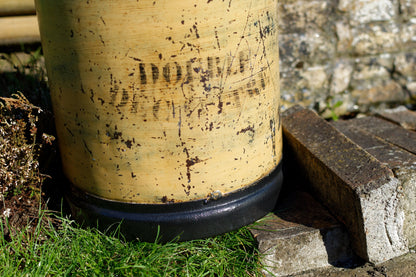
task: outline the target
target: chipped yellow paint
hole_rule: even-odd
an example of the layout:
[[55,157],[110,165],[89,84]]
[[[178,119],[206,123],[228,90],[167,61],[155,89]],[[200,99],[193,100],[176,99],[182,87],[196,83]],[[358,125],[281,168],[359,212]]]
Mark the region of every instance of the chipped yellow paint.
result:
[[276,0],[203,1],[189,0],[36,0],[36,6],[51,91],[59,142],[65,173],[74,185],[89,193],[107,199],[138,203],[168,203],[220,197],[249,186],[271,172],[281,160],[282,145],[279,109],[279,81]]

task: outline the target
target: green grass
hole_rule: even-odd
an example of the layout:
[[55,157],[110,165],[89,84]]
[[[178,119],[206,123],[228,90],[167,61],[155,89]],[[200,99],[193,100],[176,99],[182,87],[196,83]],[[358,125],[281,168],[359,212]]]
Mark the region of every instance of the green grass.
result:
[[[46,226],[38,224],[32,235],[27,235],[30,231],[24,230],[8,240],[0,236],[0,276],[261,276],[261,268],[258,258],[258,252],[253,238],[247,228],[211,238],[184,242],[173,242],[164,244],[140,242],[139,241],[127,242],[119,238],[119,233],[105,234],[95,229],[83,229],[67,218],[59,217],[61,223],[59,228],[55,227],[51,223]],[[0,228],[2,231],[7,222],[0,220]]]
[[[129,242],[124,241],[119,233],[103,233],[95,229],[80,228],[76,223],[66,217],[53,215],[39,208],[39,214],[28,223],[26,228],[17,229],[8,221],[8,217],[0,214],[0,276],[222,276],[261,276],[261,266],[255,240],[247,227],[216,237],[186,242],[173,242],[164,244],[135,241]],[[11,197],[22,192],[40,207],[46,207],[41,185],[44,180],[42,173],[51,174],[48,178],[49,186],[58,185],[53,174],[57,162],[54,156],[56,144],[53,140],[54,130],[45,70],[39,63],[42,58],[39,48],[24,61],[13,54],[0,55],[0,62],[13,69],[2,72],[0,67],[0,94],[2,105],[0,111],[0,124],[5,133],[0,139],[3,143],[8,143],[8,148],[0,148],[0,158],[5,159],[17,151],[25,154],[14,155],[20,160],[11,160],[5,165],[0,164],[0,172],[4,172],[0,181],[0,212],[5,204],[6,197]],[[16,134],[9,132],[10,126],[18,126],[13,129]],[[13,183],[24,185],[23,189]],[[5,185],[1,180],[9,180]],[[31,195],[34,190],[37,195]]]

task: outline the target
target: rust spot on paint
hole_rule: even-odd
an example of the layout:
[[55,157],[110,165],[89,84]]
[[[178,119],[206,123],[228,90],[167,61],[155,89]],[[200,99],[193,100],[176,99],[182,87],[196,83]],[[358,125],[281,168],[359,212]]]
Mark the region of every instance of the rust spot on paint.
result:
[[92,157],[92,152],[88,147],[84,139],[83,142],[85,148]]
[[166,203],[164,204],[168,203],[170,204],[175,202],[176,201],[172,198],[173,199],[168,199],[168,198],[166,195],[161,198],[162,203]]
[[112,136],[113,139],[118,139],[122,136],[122,132],[118,132],[116,130],[113,134],[113,138]]
[[223,102],[221,100],[221,96],[217,97],[219,98],[218,107],[217,105],[218,109],[218,114],[221,114],[223,110]]
[[255,133],[254,127],[254,123],[253,126],[249,126],[245,128],[242,129],[236,133],[238,135],[242,133],[246,133],[246,132],[250,131],[254,133]]
[[195,158],[191,158],[186,160],[186,165],[188,168],[196,164],[197,163],[202,162],[202,160],[201,160],[196,156]]
[[100,98],[97,98],[100,102],[102,106],[105,102],[104,99],[103,99],[99,97]]
[[200,36],[198,32],[197,23],[196,21],[195,23],[192,27],[195,32],[196,37],[197,39],[201,37]]
[[130,149],[132,146],[133,142],[130,140],[126,140],[128,141],[125,141],[126,146]]
[[83,87],[83,85],[81,82],[81,91],[83,94],[87,94],[86,93]]

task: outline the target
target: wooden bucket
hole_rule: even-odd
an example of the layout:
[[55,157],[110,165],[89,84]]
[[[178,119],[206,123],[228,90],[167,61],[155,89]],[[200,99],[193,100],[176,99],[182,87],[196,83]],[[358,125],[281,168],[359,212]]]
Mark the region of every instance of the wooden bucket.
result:
[[254,221],[273,209],[280,190],[282,180],[280,163],[282,156],[281,126],[279,112],[279,78],[277,8],[277,0],[252,1],[140,0],[65,0],[55,1],[37,0],[36,5],[64,171],[71,184],[69,198],[75,217],[81,221],[94,224],[97,219],[104,226],[122,220],[122,231],[129,237],[138,237],[142,240],[153,240],[158,232],[165,241],[180,235],[181,240],[206,237],[235,229]]

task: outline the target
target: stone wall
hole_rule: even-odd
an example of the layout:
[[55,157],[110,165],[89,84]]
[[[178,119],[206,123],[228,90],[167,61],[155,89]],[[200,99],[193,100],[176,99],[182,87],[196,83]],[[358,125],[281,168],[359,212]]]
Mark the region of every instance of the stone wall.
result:
[[335,109],[338,114],[344,114],[350,112],[365,112],[375,108],[413,102],[416,98],[416,0],[280,0],[279,7],[281,91],[283,110],[296,103],[316,110],[326,116],[330,116],[330,111]]

